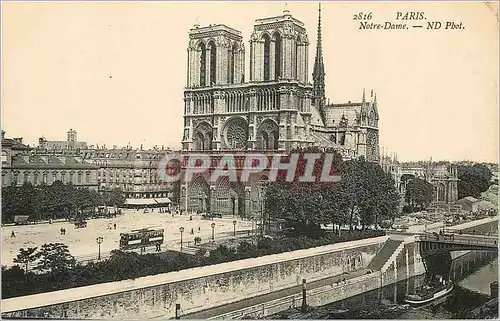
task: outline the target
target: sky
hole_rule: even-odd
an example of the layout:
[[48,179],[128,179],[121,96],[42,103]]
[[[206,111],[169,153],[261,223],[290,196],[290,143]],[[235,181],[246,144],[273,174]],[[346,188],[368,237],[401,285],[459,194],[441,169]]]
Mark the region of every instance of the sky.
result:
[[[25,143],[36,145],[41,135],[50,140],[65,140],[67,131],[71,128],[78,131],[78,139],[93,144],[111,146],[168,146],[179,149],[182,136],[183,91],[186,81],[188,31],[197,22],[202,26],[221,23],[242,31],[246,50],[246,80],[249,68],[249,38],[255,19],[280,15],[286,7],[294,17],[304,22],[311,43],[309,47],[309,72],[311,76],[316,48],[318,2],[267,2],[48,2],[2,2],[2,128],[8,137],[23,137]],[[469,2],[451,3],[398,2],[322,2],[323,48],[326,73],[326,90],[331,102],[360,101],[363,88],[376,90],[379,109],[380,147],[391,153],[397,152],[398,160],[466,160],[498,162],[498,3]],[[424,28],[405,30],[359,30],[359,21],[353,20],[356,13],[372,13],[371,22],[417,23],[421,22],[396,21],[397,12],[405,13],[410,11],[423,12],[428,21],[447,21],[462,22],[465,30],[428,30]]]

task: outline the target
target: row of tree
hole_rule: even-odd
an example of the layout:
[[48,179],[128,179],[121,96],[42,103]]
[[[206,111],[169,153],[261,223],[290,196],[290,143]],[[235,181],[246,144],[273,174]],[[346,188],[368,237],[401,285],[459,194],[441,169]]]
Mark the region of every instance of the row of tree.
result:
[[77,217],[84,210],[92,211],[98,206],[121,206],[125,201],[125,197],[120,189],[116,189],[111,191],[102,193],[86,188],[78,188],[71,184],[63,184],[59,180],[50,185],[33,186],[30,182],[20,186],[10,186],[2,188],[2,223],[9,223],[14,221],[14,216],[19,215],[28,215],[32,221]]
[[[383,220],[394,219],[399,212],[400,197],[396,189],[394,180],[377,163],[369,162],[362,158],[355,160],[343,161],[341,156],[334,150],[321,151],[317,147],[292,151],[292,153],[299,153],[299,159],[294,179],[290,181],[286,180],[287,171],[280,170],[276,181],[268,183],[265,198],[265,210],[274,218],[284,219],[297,228],[301,227],[308,231],[308,226],[323,224],[348,224],[352,230],[358,219],[364,228],[373,224],[377,225]],[[317,179],[313,182],[303,182],[298,178],[306,174],[307,154],[321,153],[321,157],[315,162],[312,173]],[[329,175],[339,175],[341,180],[337,182],[325,182],[321,180],[324,163],[326,169],[330,168]],[[326,158],[327,153],[334,156],[331,158]]]

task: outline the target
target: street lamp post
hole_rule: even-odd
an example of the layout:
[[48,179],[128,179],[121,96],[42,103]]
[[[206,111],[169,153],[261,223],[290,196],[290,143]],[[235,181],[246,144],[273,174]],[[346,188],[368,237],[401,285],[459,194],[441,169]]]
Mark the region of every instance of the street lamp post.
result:
[[102,259],[101,258],[101,253],[100,255],[101,249],[101,244],[103,241],[103,237],[98,237],[97,236],[96,241],[98,245],[98,260]]
[[211,223],[212,233],[212,240],[214,240],[214,233],[215,223]]
[[236,226],[237,222],[235,219],[233,222],[234,231],[233,229],[234,233],[235,234],[233,234],[235,238],[236,234]]
[[180,234],[180,252],[182,253],[183,242],[182,235],[183,237],[184,227],[181,227],[179,228]]

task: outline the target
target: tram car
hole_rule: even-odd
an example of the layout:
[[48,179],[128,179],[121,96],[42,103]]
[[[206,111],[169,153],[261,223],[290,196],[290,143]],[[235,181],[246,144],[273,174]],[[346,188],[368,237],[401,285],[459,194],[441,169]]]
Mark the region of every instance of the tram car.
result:
[[120,250],[130,250],[149,247],[153,246],[157,246],[163,244],[164,240],[164,229],[146,229],[134,230],[128,233],[120,233],[120,241],[119,246]]

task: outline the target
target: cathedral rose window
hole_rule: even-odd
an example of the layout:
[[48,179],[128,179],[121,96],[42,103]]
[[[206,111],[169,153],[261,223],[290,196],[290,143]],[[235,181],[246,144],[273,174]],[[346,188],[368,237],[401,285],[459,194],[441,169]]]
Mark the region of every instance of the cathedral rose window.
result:
[[228,147],[232,149],[244,149],[247,144],[248,136],[247,125],[245,121],[241,119],[236,119],[238,120],[234,120],[227,126],[226,133]]

